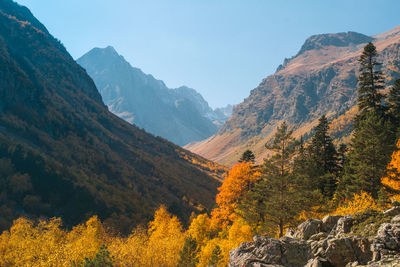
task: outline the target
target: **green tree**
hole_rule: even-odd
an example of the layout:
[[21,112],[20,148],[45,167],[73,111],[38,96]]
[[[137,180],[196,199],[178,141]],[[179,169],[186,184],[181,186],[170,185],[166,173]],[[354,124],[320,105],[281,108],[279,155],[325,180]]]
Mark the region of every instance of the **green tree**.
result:
[[363,52],[359,60],[361,66],[358,80],[359,88],[359,92],[358,105],[360,109],[360,113],[356,118],[354,126],[354,134],[350,146],[350,151],[344,169],[344,173],[341,179],[337,193],[337,197],[350,197],[355,193],[359,193],[363,191],[370,193],[376,200],[379,196],[379,192],[382,188],[381,179],[384,175],[394,149],[396,137],[395,132],[396,127],[389,115],[396,109],[398,98],[398,88],[393,88],[389,94],[389,112],[387,107],[382,104],[384,97],[380,90],[384,88],[384,77],[381,71],[377,70],[381,64],[376,61],[377,54],[375,46],[369,42],[365,47]]
[[254,163],[255,161],[255,157],[254,153],[250,150],[246,150],[242,155],[239,161],[240,162],[250,162]]
[[384,95],[379,91],[384,88],[384,76],[382,72],[377,68],[382,64],[376,61],[377,53],[376,48],[370,41],[364,48],[359,60],[360,66],[360,73],[358,79],[359,90],[358,103],[361,115],[365,112],[370,110],[381,111],[383,110],[382,103],[381,104]]
[[298,143],[292,136],[292,131],[288,130],[288,125],[284,122],[278,128],[271,145],[266,145],[274,154],[270,158],[265,160],[263,165],[262,176],[259,181],[246,196],[239,206],[239,214],[247,221],[256,227],[258,227],[265,233],[273,234],[274,230],[279,229],[279,237],[283,236],[284,227],[289,224],[293,225],[297,223],[296,218],[300,211],[306,208],[305,204],[308,198],[303,197],[306,195],[302,188],[302,183],[293,173],[293,160],[295,156]]
[[398,80],[395,80],[394,84],[391,88],[388,95],[389,109],[389,114],[395,125],[399,125],[400,123],[400,79],[396,79]]
[[197,254],[198,252],[198,247],[196,239],[195,239],[190,236],[186,238],[184,245],[181,251],[180,252],[180,257],[178,263],[178,267],[195,267],[198,262]]
[[344,169],[347,159],[346,153],[348,152],[348,148],[346,144],[340,144],[338,149],[337,152],[337,163],[338,171],[337,169],[338,175],[338,177],[342,177],[344,172]]
[[212,252],[211,258],[208,264],[208,266],[212,267],[216,267],[220,265],[222,263],[223,257],[222,252],[219,246],[217,245],[216,245]]
[[102,245],[97,253],[93,259],[86,258],[84,262],[80,264],[77,265],[80,267],[111,267],[113,266],[113,262],[112,257],[107,249],[105,245]]
[[359,121],[354,133],[350,146],[351,151],[348,156],[348,164],[345,165],[345,173],[339,184],[339,194],[346,197],[350,197],[355,193],[359,193],[363,191],[370,193],[376,199],[381,188],[382,188],[381,179],[384,175],[392,153],[395,147],[395,136],[391,124],[375,111],[370,111],[365,114],[364,119]]
[[318,188],[324,196],[332,197],[335,190],[336,184],[336,175],[338,170],[337,157],[337,152],[331,138],[328,133],[329,127],[329,122],[326,116],[324,115],[320,117],[318,125],[315,128],[315,133],[311,140],[310,146],[308,147],[310,156],[309,159],[311,161],[308,165],[313,169],[312,174],[318,181]]

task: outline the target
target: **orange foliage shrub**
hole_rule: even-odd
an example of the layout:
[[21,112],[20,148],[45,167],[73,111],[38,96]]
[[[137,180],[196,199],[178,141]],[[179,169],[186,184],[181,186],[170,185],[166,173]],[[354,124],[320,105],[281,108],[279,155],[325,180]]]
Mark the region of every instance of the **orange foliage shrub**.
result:
[[360,194],[354,194],[353,199],[349,201],[347,200],[340,204],[337,208],[333,213],[333,214],[342,215],[354,214],[368,209],[375,210],[382,210],[382,208],[378,206],[372,196],[365,192],[361,192]]
[[400,201],[400,194],[391,192],[389,192],[393,190],[398,191],[400,191],[400,139],[397,144],[397,148],[398,149],[393,152],[391,161],[388,166],[387,171],[388,169],[388,175],[381,180],[382,184],[392,190],[387,190],[389,195],[392,199],[393,200]]
[[238,217],[234,212],[242,195],[249,190],[251,185],[255,183],[260,177],[260,172],[254,170],[252,163],[247,162],[243,162],[234,165],[225,179],[221,187],[218,188],[219,192],[216,197],[216,202],[219,207],[212,211],[212,222],[218,225],[225,226],[236,219]]

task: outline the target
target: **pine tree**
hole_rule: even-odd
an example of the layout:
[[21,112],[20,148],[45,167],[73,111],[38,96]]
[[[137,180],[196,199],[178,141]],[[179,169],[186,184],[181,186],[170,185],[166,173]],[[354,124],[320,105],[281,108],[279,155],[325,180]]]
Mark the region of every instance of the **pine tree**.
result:
[[264,232],[272,234],[275,229],[279,228],[279,237],[283,236],[284,227],[289,224],[295,224],[297,214],[304,208],[305,198],[301,195],[305,193],[301,189],[301,183],[293,174],[293,161],[298,143],[292,136],[292,131],[288,130],[287,123],[282,123],[278,128],[273,140],[272,145],[266,145],[266,147],[274,152],[273,156],[265,160],[263,166],[262,177],[260,180],[247,195],[241,203],[239,207],[239,214],[248,222],[257,227],[261,227]]
[[339,185],[339,193],[343,196],[349,197],[356,193],[364,191],[370,194],[376,199],[381,188],[382,188],[381,179],[384,175],[392,153],[395,147],[395,136],[392,130],[391,124],[374,111],[370,111],[365,114],[364,119],[359,121],[350,145],[351,151],[348,156],[348,164],[345,165],[345,173]]
[[383,112],[383,107],[381,103],[384,95],[379,91],[384,88],[384,76],[382,72],[377,69],[382,64],[376,61],[377,52],[376,48],[371,42],[365,46],[361,56],[359,60],[360,66],[360,73],[358,79],[359,90],[358,103],[361,115],[366,111],[372,110],[379,111]]
[[338,168],[337,163],[337,154],[336,149],[332,141],[332,138],[328,135],[329,125],[328,120],[324,114],[319,120],[319,124],[315,128],[315,133],[311,140],[311,143],[309,147],[310,161],[311,159],[310,167],[314,166],[313,176],[318,180],[318,188],[323,195],[330,197],[332,197],[335,190],[336,184],[336,176]]
[[400,79],[396,79],[392,87],[389,92],[388,98],[389,106],[389,113],[395,125],[399,125],[400,123]]
[[[382,188],[381,179],[384,175],[392,153],[395,147],[395,127],[387,112],[387,107],[382,104],[384,95],[379,91],[384,88],[384,77],[381,71],[376,69],[382,64],[376,61],[377,52],[375,47],[372,43],[368,43],[365,47],[363,52],[359,60],[360,64],[359,87],[359,92],[358,105],[360,109],[360,113],[356,118],[354,126],[354,134],[350,146],[350,151],[344,169],[344,173],[339,184],[337,196],[350,198],[354,193],[359,193],[363,191],[370,193],[373,198],[377,199]],[[392,89],[390,97],[389,115],[391,110],[395,109],[397,98],[397,88]]]
[[343,173],[344,173],[344,169],[347,159],[346,153],[348,152],[348,148],[346,144],[340,144],[338,149],[337,152],[337,168],[338,177],[342,177]]
[[255,157],[254,153],[250,150],[246,150],[242,155],[239,161],[240,162],[249,162],[254,163],[255,161]]

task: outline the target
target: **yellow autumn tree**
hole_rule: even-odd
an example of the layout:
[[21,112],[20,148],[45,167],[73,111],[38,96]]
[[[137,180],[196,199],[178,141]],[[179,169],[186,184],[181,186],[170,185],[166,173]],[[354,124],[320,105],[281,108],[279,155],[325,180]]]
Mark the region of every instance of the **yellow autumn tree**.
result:
[[373,200],[372,196],[365,192],[361,192],[360,194],[354,194],[353,199],[351,200],[346,200],[338,206],[336,210],[332,214],[343,215],[354,214],[358,212],[364,211],[368,209],[375,210],[382,210],[382,208],[378,206],[374,199]]
[[108,243],[108,237],[104,228],[101,222],[97,216],[93,216],[84,224],[76,226],[67,234],[66,239],[66,243],[64,249],[66,254],[71,262],[76,264],[81,262],[85,260],[85,258],[93,258],[96,254],[102,245]]
[[198,246],[202,246],[206,244],[209,240],[210,239],[212,234],[215,230],[212,227],[211,221],[208,215],[206,214],[200,214],[194,219],[192,221],[187,231],[187,234],[193,238],[196,239]]
[[0,266],[71,266],[76,265],[82,262],[87,258],[93,258],[96,254],[102,244],[107,244],[109,239],[99,219],[96,216],[91,218],[84,224],[76,226],[69,233],[61,228],[62,224],[61,219],[56,218],[40,221],[36,224],[32,221],[24,218],[20,218],[14,221],[13,225],[9,231],[4,231],[0,236]]
[[222,185],[218,188],[219,192],[216,197],[216,203],[219,206],[212,211],[212,222],[222,227],[224,227],[237,218],[237,216],[234,212],[237,207],[240,200],[244,193],[248,191],[252,185],[258,180],[260,176],[260,172],[254,169],[252,162],[247,162],[243,162],[234,165],[225,179]]
[[20,218],[15,221],[9,231],[4,231],[0,236],[0,266],[56,266],[64,257],[62,247],[64,240],[65,233],[60,229],[61,221],[60,219],[52,219],[48,221],[42,221],[37,225],[25,218]]
[[121,237],[117,237],[113,238],[111,243],[109,244],[108,249],[113,257],[115,267],[116,266],[146,266],[152,260],[147,258],[150,253],[146,252],[149,248],[148,243],[149,236],[146,229],[142,227],[137,227],[127,238]]
[[400,189],[400,139],[397,143],[397,149],[393,152],[392,157],[387,169],[387,175],[381,179],[381,181],[385,188],[387,193],[392,199],[393,200],[400,201],[400,193],[399,195]]
[[241,243],[251,241],[253,236],[251,227],[244,222],[241,218],[237,218],[231,225],[223,229],[219,232],[218,236],[207,241],[202,247],[199,254],[199,262],[198,266],[204,267],[209,266],[213,253],[213,252],[217,246],[221,249],[221,260],[218,266],[227,266],[229,262],[229,251],[239,246]]
[[172,215],[167,211],[165,206],[161,206],[155,213],[154,220],[149,223],[148,230],[149,237],[148,242],[148,247],[145,255],[148,260],[145,266],[175,266],[179,258],[179,252],[182,248],[186,237],[183,231],[182,225],[177,217]]

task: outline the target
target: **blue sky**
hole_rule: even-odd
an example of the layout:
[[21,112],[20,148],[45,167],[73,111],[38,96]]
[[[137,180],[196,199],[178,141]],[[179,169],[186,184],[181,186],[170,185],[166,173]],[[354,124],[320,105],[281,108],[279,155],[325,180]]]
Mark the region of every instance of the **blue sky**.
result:
[[306,1],[284,0],[269,1],[265,0],[99,0],[16,0],[21,4],[26,5],[56,38],[60,39],[75,59],[79,57],[94,47],[103,47],[111,45],[133,65],[163,81],[171,88],[186,85],[195,89],[202,94],[212,107],[216,107],[239,103],[267,76],[272,74],[285,57],[289,58],[297,53],[306,38],[314,34],[353,31],[371,35],[386,31],[400,25],[400,0],[310,0]]

